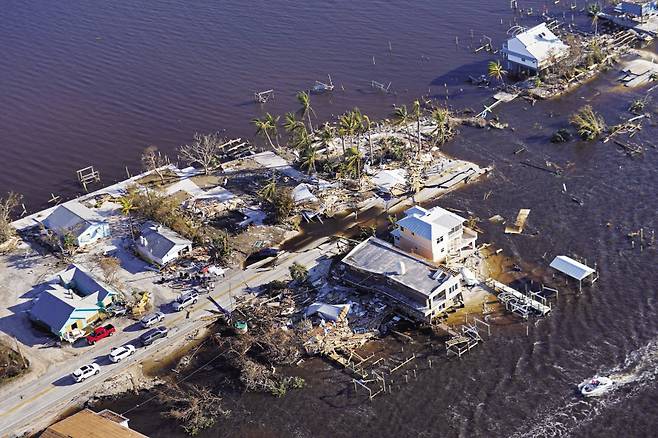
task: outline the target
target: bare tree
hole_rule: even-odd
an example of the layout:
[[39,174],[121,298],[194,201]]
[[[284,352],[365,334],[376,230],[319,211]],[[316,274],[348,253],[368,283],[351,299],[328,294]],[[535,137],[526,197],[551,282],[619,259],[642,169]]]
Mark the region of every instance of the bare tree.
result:
[[227,417],[231,412],[222,408],[222,397],[213,393],[209,388],[193,385],[184,390],[180,385],[175,384],[157,392],[158,399],[167,409],[162,415],[178,421],[180,425],[188,434],[193,436],[205,429],[212,427],[216,422],[219,417]]
[[121,268],[121,264],[119,259],[115,257],[101,257],[98,262],[99,266],[103,272],[105,282],[112,286],[117,286],[118,274],[119,269]]
[[162,172],[161,168],[169,163],[169,159],[158,150],[157,146],[151,145],[146,148],[142,154],[141,158],[142,164],[145,170],[150,171],[154,171],[160,177],[160,181],[164,183],[164,175]]
[[0,198],[0,243],[7,241],[10,237],[14,235],[15,231],[11,224],[11,214],[14,209],[19,206],[22,200],[22,195],[12,192],[11,192],[4,198]]
[[203,169],[207,176],[212,167],[217,165],[218,161],[218,156],[220,152],[227,143],[227,141],[216,133],[202,135],[197,133],[193,138],[194,141],[189,145],[184,145],[179,148],[179,157],[191,164],[199,164]]

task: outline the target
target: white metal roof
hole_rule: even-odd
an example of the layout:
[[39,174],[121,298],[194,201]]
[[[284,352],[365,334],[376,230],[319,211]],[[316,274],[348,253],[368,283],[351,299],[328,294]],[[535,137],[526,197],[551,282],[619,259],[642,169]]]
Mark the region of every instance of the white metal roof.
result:
[[398,226],[407,228],[415,234],[420,236],[428,240],[432,240],[447,233],[455,227],[463,223],[465,219],[451,212],[440,207],[435,207],[429,210],[418,207],[413,207],[405,211],[406,216],[397,222]]
[[542,23],[517,35],[512,39],[517,39],[536,60],[541,61],[546,59],[553,54],[558,55],[568,48],[546,25],[546,23]]
[[372,179],[373,184],[382,190],[390,193],[391,190],[397,187],[404,187],[406,183],[406,170],[402,169],[394,169],[392,170],[383,170],[374,175]]
[[556,256],[549,266],[577,280],[581,280],[595,272],[595,270],[567,256]]

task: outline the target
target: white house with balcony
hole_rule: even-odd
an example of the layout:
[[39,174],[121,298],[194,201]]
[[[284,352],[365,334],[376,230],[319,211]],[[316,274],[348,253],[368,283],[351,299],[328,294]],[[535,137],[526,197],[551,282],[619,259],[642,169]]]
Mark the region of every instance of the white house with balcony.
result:
[[392,233],[395,246],[409,253],[417,255],[436,263],[442,262],[449,256],[458,255],[464,250],[475,250],[477,234],[472,230],[464,226],[465,219],[454,213],[437,206],[428,210],[417,205],[405,211],[405,217],[397,221],[396,228]]
[[503,44],[502,52],[507,62],[507,68],[516,71],[525,71],[531,73],[536,73],[549,67],[561,59],[565,58],[569,53],[569,46],[565,44],[547,27],[546,23],[542,23],[536,26],[519,33]]

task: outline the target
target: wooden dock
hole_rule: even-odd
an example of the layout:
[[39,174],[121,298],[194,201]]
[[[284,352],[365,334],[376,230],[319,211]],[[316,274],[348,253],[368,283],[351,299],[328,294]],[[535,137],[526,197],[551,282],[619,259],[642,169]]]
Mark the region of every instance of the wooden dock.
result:
[[[529,308],[545,317],[551,310],[551,306],[546,304],[546,300],[539,301],[537,294],[526,295],[506,285],[491,278],[488,278],[484,283],[498,293],[499,300],[507,306],[511,304],[512,309],[511,310],[524,316],[526,312],[523,310]],[[515,304],[508,298],[516,298]]]

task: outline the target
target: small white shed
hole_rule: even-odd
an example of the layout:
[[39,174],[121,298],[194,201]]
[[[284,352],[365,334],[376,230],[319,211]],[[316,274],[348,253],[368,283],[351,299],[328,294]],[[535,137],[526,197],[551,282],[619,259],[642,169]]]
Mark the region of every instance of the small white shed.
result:
[[[596,273],[596,270],[567,256],[556,256],[549,266],[568,276],[579,281],[579,289],[582,289],[582,280]],[[599,278],[595,275],[590,282],[593,283]]]

